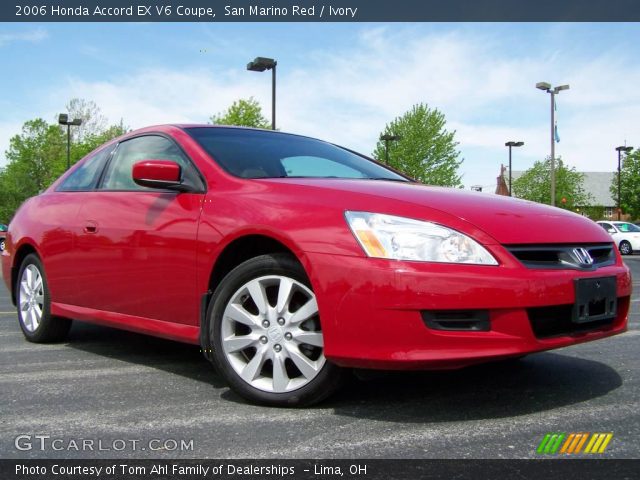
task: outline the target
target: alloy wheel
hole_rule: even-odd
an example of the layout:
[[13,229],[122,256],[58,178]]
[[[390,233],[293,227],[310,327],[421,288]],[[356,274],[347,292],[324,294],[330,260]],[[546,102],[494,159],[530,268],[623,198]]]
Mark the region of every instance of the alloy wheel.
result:
[[631,252],[631,246],[629,242],[625,241],[622,241],[620,245],[620,253],[624,255],[629,255]]
[[24,269],[20,281],[19,296],[18,301],[21,318],[26,329],[30,332],[36,331],[42,320],[44,305],[44,289],[43,278],[38,268],[33,264],[29,264]]
[[319,320],[317,303],[314,293],[302,283],[290,277],[278,275],[270,275],[253,279],[244,284],[232,295],[224,311],[221,326],[222,349],[227,360],[236,373],[248,384],[262,391],[273,393],[289,392],[303,387],[313,380],[320,372],[325,364],[323,337]]

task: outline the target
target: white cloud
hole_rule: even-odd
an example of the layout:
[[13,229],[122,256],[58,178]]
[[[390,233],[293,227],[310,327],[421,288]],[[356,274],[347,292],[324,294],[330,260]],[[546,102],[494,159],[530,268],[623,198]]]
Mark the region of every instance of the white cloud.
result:
[[0,47],[3,47],[12,43],[17,42],[25,42],[36,43],[46,39],[48,35],[47,31],[41,28],[31,30],[22,32],[10,33],[4,33],[0,32]]
[[122,76],[99,82],[89,82],[76,78],[70,78],[64,88],[53,93],[49,101],[53,103],[62,95],[91,99],[97,103],[103,112],[111,121],[116,122],[122,118],[125,123],[135,128],[167,122],[206,122],[211,115],[226,108],[234,99],[247,96],[248,86],[224,74],[202,70],[182,71],[175,71],[164,69],[156,69]]

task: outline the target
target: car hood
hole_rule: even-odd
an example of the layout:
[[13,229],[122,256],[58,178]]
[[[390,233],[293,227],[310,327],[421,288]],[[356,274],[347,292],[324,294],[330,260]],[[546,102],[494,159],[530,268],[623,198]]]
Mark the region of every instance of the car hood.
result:
[[259,181],[269,183],[276,188],[307,187],[329,192],[332,199],[339,198],[345,210],[360,207],[351,205],[352,201],[362,196],[367,197],[367,205],[376,205],[367,209],[382,213],[399,214],[393,209],[400,202],[425,208],[414,209],[416,218],[430,220],[428,210],[436,210],[456,217],[476,227],[503,244],[572,243],[588,243],[611,242],[611,238],[603,229],[590,219],[565,210],[528,201],[492,194],[474,192],[451,188],[425,186],[420,184],[378,180],[368,180],[293,178],[285,179],[264,179]]

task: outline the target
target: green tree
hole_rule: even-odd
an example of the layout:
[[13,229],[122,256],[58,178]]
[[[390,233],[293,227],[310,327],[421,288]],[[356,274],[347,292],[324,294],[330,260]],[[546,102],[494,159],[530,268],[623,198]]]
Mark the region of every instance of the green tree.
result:
[[71,127],[71,139],[75,143],[81,143],[88,137],[99,135],[107,129],[107,120],[102,114],[100,109],[94,101],[90,101],[80,98],[73,98],[65,105],[70,119],[82,119],[81,125]]
[[[66,169],[66,128],[55,123],[50,124],[39,118],[25,122],[20,133],[10,139],[9,149],[5,153],[7,164],[0,172],[0,221],[4,223],[10,220],[18,207],[28,198],[37,194],[51,185]],[[107,141],[126,132],[127,128],[121,123],[107,128],[95,126],[84,132],[81,139],[72,140],[70,152],[71,164],[75,163],[87,154]],[[93,112],[99,115],[99,109],[94,105]]]
[[45,188],[64,171],[65,139],[62,129],[55,125],[48,124],[44,119],[37,119],[26,122],[23,126],[21,133],[11,138],[9,148],[5,153],[7,164],[0,174],[0,218],[8,221],[19,206],[26,198],[37,194]]
[[71,161],[72,165],[81,159],[89,153],[105,143],[128,132],[130,129],[126,126],[122,122],[116,125],[112,125],[100,131],[96,131],[88,135],[85,135],[82,141],[71,144]]
[[248,99],[241,99],[236,101],[225,111],[212,116],[210,120],[213,124],[252,127],[256,128],[271,129],[271,123],[268,119],[264,117],[260,104],[252,97]]
[[[583,189],[584,174],[576,171],[575,167],[567,167],[560,157],[555,161],[556,201],[558,207],[574,210],[578,207],[588,206],[592,200],[591,195]],[[535,162],[533,167],[527,170],[519,177],[512,182],[514,196],[535,202],[548,204],[551,200],[550,173],[550,157],[542,161]]]
[[[457,149],[458,143],[455,139],[455,131],[450,132],[445,129],[446,124],[445,115],[436,109],[431,109],[425,104],[418,104],[413,106],[411,110],[386,125],[381,135],[397,135],[401,139],[394,141],[389,141],[388,165],[425,184],[457,187],[461,186],[461,178],[458,174],[458,169],[462,161],[459,157],[460,153]],[[386,162],[385,141],[379,140],[372,155],[381,162]]]
[[[640,150],[637,149],[623,158],[621,169],[621,183],[620,195],[622,212],[629,215],[634,219],[640,218]],[[618,178],[615,174],[610,189],[613,198],[617,200],[618,194]]]

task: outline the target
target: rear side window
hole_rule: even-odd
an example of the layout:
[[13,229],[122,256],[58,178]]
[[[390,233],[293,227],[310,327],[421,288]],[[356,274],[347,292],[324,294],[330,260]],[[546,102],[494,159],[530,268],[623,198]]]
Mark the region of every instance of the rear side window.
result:
[[193,169],[189,161],[175,143],[165,137],[153,135],[148,135],[131,139],[123,142],[117,148],[105,174],[101,189],[110,190],[124,190],[129,191],[153,189],[136,184],[132,177],[132,169],[134,164],[140,161],[153,159],[170,160],[179,164],[182,168],[183,175],[194,176]]
[[105,162],[114,147],[112,145],[97,152],[87,159],[75,170],[69,175],[57,189],[59,191],[85,191],[92,190],[96,184]]
[[600,225],[603,229],[607,231],[613,228],[611,224],[605,223],[600,223]]

